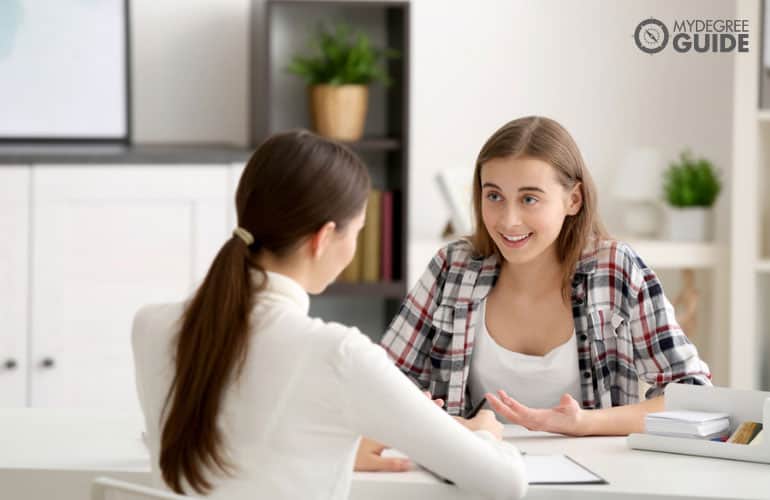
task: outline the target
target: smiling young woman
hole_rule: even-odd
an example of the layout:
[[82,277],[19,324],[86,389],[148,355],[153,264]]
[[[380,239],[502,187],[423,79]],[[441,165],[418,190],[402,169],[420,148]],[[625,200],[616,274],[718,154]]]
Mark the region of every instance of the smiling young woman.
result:
[[[628,245],[610,238],[600,221],[594,184],[572,137],[560,124],[548,118],[532,116],[510,121],[493,134],[481,149],[475,166],[473,194],[475,234],[440,249],[403,304],[381,342],[398,367],[420,387],[445,400],[448,413],[462,416],[483,399],[504,419],[534,429],[575,435],[624,434],[643,430],[644,415],[662,409],[662,395],[668,383],[710,384],[710,371],[679,326],[658,277]],[[639,402],[639,379],[651,385],[644,402]]]

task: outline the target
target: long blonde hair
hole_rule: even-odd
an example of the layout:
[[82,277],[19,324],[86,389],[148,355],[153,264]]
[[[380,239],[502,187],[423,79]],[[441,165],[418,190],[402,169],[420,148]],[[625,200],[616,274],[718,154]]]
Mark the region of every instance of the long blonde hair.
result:
[[475,251],[485,258],[495,253],[501,258],[500,252],[483,223],[481,205],[482,201],[481,170],[484,164],[492,159],[516,157],[532,157],[550,164],[556,171],[558,180],[565,190],[570,190],[579,182],[582,196],[582,206],[577,214],[566,218],[556,242],[557,256],[563,265],[562,292],[568,301],[570,294],[572,277],[582,253],[591,242],[610,238],[598,214],[596,188],[575,142],[567,130],[554,120],[538,116],[527,116],[508,122],[500,128],[486,141],[476,160],[473,189],[473,204],[476,229],[470,239]]

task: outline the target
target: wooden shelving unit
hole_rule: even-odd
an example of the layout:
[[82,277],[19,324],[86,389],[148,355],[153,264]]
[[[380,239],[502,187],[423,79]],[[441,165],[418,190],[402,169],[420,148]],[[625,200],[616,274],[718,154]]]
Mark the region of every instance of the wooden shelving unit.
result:
[[[398,192],[400,220],[394,221],[393,276],[392,281],[369,283],[334,283],[318,299],[314,298],[311,304],[311,311],[326,319],[332,319],[357,326],[375,338],[383,332],[406,294],[409,156],[409,74],[409,2],[285,0],[267,0],[264,21],[265,38],[261,47],[263,64],[260,77],[267,82],[263,94],[264,123],[255,128],[269,134],[292,128],[311,128],[308,109],[308,93],[303,81],[285,70],[294,53],[307,51],[307,42],[320,24],[334,25],[341,22],[366,33],[376,47],[397,49],[401,57],[387,61],[388,73],[393,83],[389,86],[375,84],[370,87],[369,104],[364,138],[347,144],[362,157],[369,167],[374,189]],[[365,309],[370,312],[362,316],[361,309]],[[314,312],[315,304],[323,304]]]
[[335,283],[328,287],[324,293],[328,296],[358,296],[377,297],[400,300],[404,298],[404,283],[401,281],[393,281],[389,282],[369,283]]
[[401,148],[401,139],[384,137],[365,137],[360,140],[355,142],[343,142],[357,152],[374,152],[399,151]]

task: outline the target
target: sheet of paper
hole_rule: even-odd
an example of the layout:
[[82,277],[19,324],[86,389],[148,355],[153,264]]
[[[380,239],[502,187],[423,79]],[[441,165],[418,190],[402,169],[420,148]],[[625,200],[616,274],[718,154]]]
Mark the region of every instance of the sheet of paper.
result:
[[534,438],[552,436],[559,436],[561,435],[542,431],[531,431],[520,425],[508,424],[503,426],[502,439],[509,439],[523,437],[530,438]]
[[522,456],[527,467],[527,476],[529,484],[567,484],[594,483],[598,484],[607,482],[565,455],[527,455]]
[[677,420],[687,422],[704,422],[729,417],[729,413],[701,412],[679,410],[681,411],[666,411],[647,414],[647,418],[652,419]]

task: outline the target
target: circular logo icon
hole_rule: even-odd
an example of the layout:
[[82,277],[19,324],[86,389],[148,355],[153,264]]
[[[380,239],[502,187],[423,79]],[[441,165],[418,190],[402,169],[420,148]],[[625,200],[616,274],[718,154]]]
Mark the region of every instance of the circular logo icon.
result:
[[655,54],[663,50],[666,46],[668,42],[669,36],[668,30],[662,22],[654,18],[642,20],[636,28],[634,35],[635,42],[638,48],[644,52],[650,54]]

